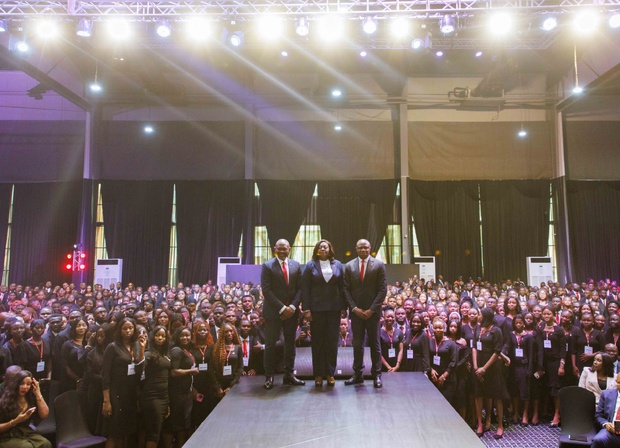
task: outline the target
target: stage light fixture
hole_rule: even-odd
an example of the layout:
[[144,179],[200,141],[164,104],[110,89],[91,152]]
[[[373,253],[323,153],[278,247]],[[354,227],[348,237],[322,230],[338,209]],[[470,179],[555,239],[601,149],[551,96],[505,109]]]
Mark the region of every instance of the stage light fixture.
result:
[[297,35],[304,37],[308,35],[309,33],[309,23],[308,19],[304,18],[299,18],[301,19],[297,20],[295,30]]
[[370,35],[375,33],[377,30],[377,21],[370,17],[366,19],[365,19],[363,23],[363,30],[366,34]]
[[583,88],[581,86],[577,85],[573,88],[572,92],[575,94],[581,94],[583,92]]
[[284,57],[288,57],[288,55],[289,55],[287,51],[281,51],[281,56]]
[[575,15],[573,22],[573,27],[575,31],[579,34],[584,35],[590,34],[596,30],[598,26],[599,22],[599,16],[597,12],[590,10],[586,10],[580,12]]
[[444,15],[440,20],[439,22],[440,30],[443,34],[449,34],[453,33],[456,29],[456,21],[454,16],[450,15]]
[[436,56],[438,57],[442,57],[444,54],[444,52],[440,50],[436,52]]
[[30,47],[28,43],[24,40],[20,40],[15,43],[15,48],[18,52],[23,53],[25,53],[29,51],[30,49]]
[[344,21],[339,15],[335,15],[321,17],[318,22],[318,27],[319,35],[324,41],[329,42],[333,42],[337,41],[343,37],[344,31]]
[[616,29],[620,27],[620,13],[615,13],[609,18],[609,22],[608,22],[610,27]]
[[416,38],[412,40],[411,44],[411,48],[415,50],[418,50],[424,47],[424,40],[420,38]]
[[258,31],[261,37],[265,39],[273,41],[276,40],[282,36],[284,28],[284,23],[282,17],[274,15],[261,16],[257,22]]
[[55,21],[49,20],[39,20],[36,25],[36,31],[38,36],[45,39],[52,39],[58,36],[59,31],[58,29],[58,25]]
[[228,40],[231,46],[238,48],[242,46],[244,42],[244,33],[240,31],[236,31],[232,33],[231,33]]
[[340,132],[342,129],[342,125],[338,123],[334,125],[334,130],[338,132]]
[[367,56],[367,52],[365,50],[361,50],[363,51],[359,51],[361,52],[359,53],[360,57],[365,58]]
[[331,96],[335,98],[341,98],[343,93],[342,90],[338,88],[333,88],[331,92]]
[[172,32],[172,28],[169,22],[165,21],[164,21],[157,23],[156,31],[157,35],[163,38],[166,38],[171,36]]
[[557,27],[558,23],[557,18],[552,16],[548,16],[550,17],[546,17],[542,20],[541,27],[544,31],[551,31]]
[[92,32],[93,24],[92,20],[84,18],[80,19],[77,25],[76,31],[76,35],[83,37],[88,38],[92,36]]
[[211,22],[201,17],[194,17],[189,20],[186,24],[185,30],[188,38],[189,39],[197,42],[201,42],[206,40],[212,35],[213,29]]
[[401,38],[405,37],[409,35],[410,29],[410,25],[409,21],[404,18],[400,17],[399,18],[393,19],[390,24],[390,29],[393,36],[397,38]]
[[483,54],[483,52],[482,51],[478,51],[475,53],[475,57],[480,58]]
[[124,40],[130,37],[131,33],[131,27],[129,23],[126,19],[120,18],[116,18],[118,19],[113,19],[107,22],[107,27],[108,35],[112,38],[116,40]]
[[143,129],[144,133],[146,134],[150,134],[154,133],[155,128],[151,125],[145,125]]
[[527,137],[528,133],[527,132],[524,128],[522,124],[521,127],[517,134],[519,136],[517,137],[523,138]]
[[90,90],[94,93],[98,93],[102,91],[103,89],[101,85],[97,82],[94,82],[89,85]]
[[6,20],[0,20],[0,33],[6,32],[8,29],[8,25]]
[[500,36],[508,34],[512,30],[513,24],[513,20],[510,14],[502,12],[494,14],[489,17],[488,26],[489,30],[493,35]]

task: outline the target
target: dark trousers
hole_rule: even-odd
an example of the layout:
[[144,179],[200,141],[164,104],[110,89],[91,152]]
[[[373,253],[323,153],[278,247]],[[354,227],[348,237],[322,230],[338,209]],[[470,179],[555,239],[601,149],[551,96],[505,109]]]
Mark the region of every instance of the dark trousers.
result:
[[595,448],[612,448],[620,446],[620,436],[610,433],[607,429],[603,428],[597,434],[593,440],[592,447]]
[[265,324],[265,339],[264,362],[265,376],[273,376],[275,372],[276,356],[276,345],[282,331],[284,336],[284,372],[287,374],[293,374],[296,351],[295,350],[295,341],[297,325],[299,314],[299,310],[291,317],[283,321],[278,318],[274,319],[266,319]]
[[312,312],[311,333],[312,337],[311,348],[312,352],[313,374],[315,377],[322,376],[320,377],[334,376],[336,368],[339,336],[340,314],[339,310],[332,311]]
[[380,326],[379,321],[379,317],[376,313],[370,318],[366,320],[362,320],[353,313],[351,313],[351,324],[353,336],[354,357],[353,368],[355,373],[361,375],[365,367],[363,363],[364,353],[364,336],[367,335],[367,343],[370,348],[371,360],[372,364],[371,369],[371,373],[373,377],[381,374],[381,350],[379,336],[379,332]]

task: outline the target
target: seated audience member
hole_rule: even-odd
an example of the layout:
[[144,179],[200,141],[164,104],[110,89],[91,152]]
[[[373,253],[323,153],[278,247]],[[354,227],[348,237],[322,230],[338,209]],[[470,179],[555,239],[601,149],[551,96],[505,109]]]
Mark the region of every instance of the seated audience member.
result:
[[613,359],[605,353],[599,352],[595,354],[592,367],[584,367],[579,383],[579,387],[584,388],[594,393],[597,404],[603,389],[606,390],[615,388],[615,379]]
[[620,432],[615,431],[615,422],[617,419],[619,405],[620,375],[616,376],[616,388],[602,391],[598,404],[595,416],[597,422],[602,429],[598,433],[593,439],[592,448],[608,448],[620,446]]

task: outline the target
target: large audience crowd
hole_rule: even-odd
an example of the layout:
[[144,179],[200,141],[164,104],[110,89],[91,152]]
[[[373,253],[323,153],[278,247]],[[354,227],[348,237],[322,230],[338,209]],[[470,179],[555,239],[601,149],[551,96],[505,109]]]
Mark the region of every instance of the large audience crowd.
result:
[[[50,381],[58,381],[59,393],[75,389],[86,398],[82,402],[91,432],[108,437],[108,446],[180,447],[242,376],[264,374],[265,329],[262,315],[263,297],[260,285],[248,283],[160,286],[62,284],[54,287],[50,281],[37,286],[0,285],[0,375],[3,379],[0,401],[0,444],[16,437],[34,441],[30,446],[51,446],[36,431],[36,424],[48,415]],[[561,422],[558,394],[562,387],[578,385],[592,391],[598,399],[603,390],[615,388],[620,344],[620,307],[617,284],[608,280],[563,284],[551,283],[529,286],[518,280],[492,284],[482,279],[446,281],[440,275],[437,282],[414,278],[388,286],[381,319],[382,366],[387,375],[413,371],[424,372],[446,398],[479,435],[490,429],[493,419],[497,424],[496,438],[501,438],[505,424],[558,426]],[[312,347],[311,328],[301,313],[295,342],[298,347]],[[350,347],[352,343],[348,310],[341,313],[339,347]],[[280,342],[279,371],[284,362]]]

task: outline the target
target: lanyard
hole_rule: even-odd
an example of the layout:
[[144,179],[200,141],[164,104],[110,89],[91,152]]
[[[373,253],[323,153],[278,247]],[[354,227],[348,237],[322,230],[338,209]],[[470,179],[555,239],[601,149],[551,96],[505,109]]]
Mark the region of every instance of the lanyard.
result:
[[229,365],[229,359],[234,349],[234,347],[233,345],[233,349],[232,349],[229,351],[227,351],[226,361],[226,365]]
[[391,347],[392,349],[393,347],[393,338],[394,328],[392,331],[392,335],[389,334],[386,328],[384,328],[384,332],[385,331],[387,336],[388,336]]
[[202,359],[203,364],[205,360],[206,345],[204,351],[200,346],[196,346],[196,347],[199,351],[201,353]]
[[[195,359],[194,357],[189,350],[183,349],[184,352],[190,357],[192,361],[192,365],[195,365]],[[204,359],[204,354],[203,356],[203,361]]]
[[590,338],[592,330],[591,329],[589,333],[583,332],[586,340],[586,345],[589,346],[590,346]]
[[438,344],[436,340],[435,339],[436,351],[436,356],[440,356],[437,354],[439,353],[439,349],[445,340],[445,336]]
[[518,346],[520,349],[520,344],[523,337],[523,335],[522,334],[518,334],[515,332],[513,332],[517,341]]
[[343,345],[343,347],[346,347],[346,340],[348,336],[348,331],[344,337],[342,337]]
[[29,342],[36,347],[40,354],[40,360],[43,360],[44,348],[43,340],[38,346],[32,337],[31,339],[30,337]]

